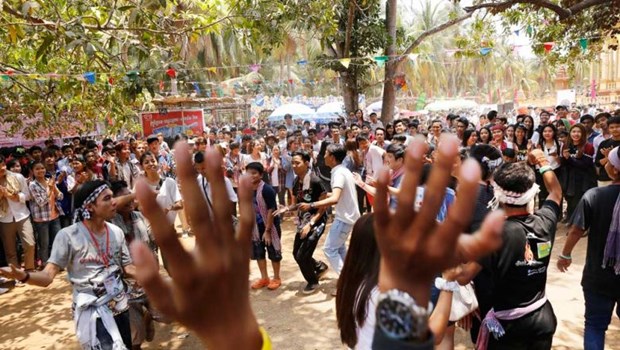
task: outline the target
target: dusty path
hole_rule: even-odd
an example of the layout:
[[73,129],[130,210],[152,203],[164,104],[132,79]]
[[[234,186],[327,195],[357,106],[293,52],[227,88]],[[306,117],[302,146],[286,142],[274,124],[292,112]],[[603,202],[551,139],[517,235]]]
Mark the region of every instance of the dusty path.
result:
[[[334,298],[329,295],[337,282],[330,273],[318,293],[308,296],[299,293],[304,285],[303,279],[291,255],[293,236],[291,221],[284,223],[284,259],[282,265],[283,286],[275,292],[264,290],[250,293],[256,315],[271,335],[275,349],[344,349],[339,340],[334,311]],[[70,287],[62,274],[47,290],[29,286],[16,288],[0,297],[0,349],[20,350],[41,349],[79,349],[76,343],[70,311],[71,296]],[[568,274],[561,274],[554,265],[550,267],[548,286],[548,296],[554,306],[559,322],[554,342],[554,349],[582,349],[583,327],[583,298],[580,285],[586,242],[582,240],[573,253],[575,263]],[[195,336],[188,334],[181,326],[156,324],[156,339],[144,345],[143,349],[201,349],[200,345]],[[615,318],[607,335],[607,350],[620,350],[620,322]],[[457,349],[469,349],[473,347],[464,332],[457,330]],[[553,253],[556,257],[565,241],[565,229],[561,226]],[[258,278],[258,271],[254,263],[251,270],[251,279]],[[182,240],[188,248],[193,245],[193,239]],[[325,260],[319,247],[315,257]]]

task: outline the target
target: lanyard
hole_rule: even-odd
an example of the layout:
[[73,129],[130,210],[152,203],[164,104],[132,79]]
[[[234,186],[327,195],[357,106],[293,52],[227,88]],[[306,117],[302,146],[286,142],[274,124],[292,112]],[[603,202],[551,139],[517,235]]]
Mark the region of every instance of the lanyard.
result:
[[106,268],[109,267],[109,246],[110,248],[109,239],[109,230],[107,224],[105,225],[106,231],[106,246],[105,255],[102,255],[102,251],[99,245],[98,241],[95,236],[85,224],[84,220],[83,223],[90,235],[91,239],[93,242],[97,250],[98,255],[102,260],[104,263]]

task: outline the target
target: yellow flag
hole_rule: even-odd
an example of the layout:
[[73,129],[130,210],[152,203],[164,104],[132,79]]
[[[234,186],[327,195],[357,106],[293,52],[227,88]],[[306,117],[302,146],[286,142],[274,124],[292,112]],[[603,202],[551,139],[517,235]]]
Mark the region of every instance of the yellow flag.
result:
[[339,61],[344,67],[348,69],[349,65],[350,65],[351,59],[349,58],[342,58],[344,59],[340,59]]

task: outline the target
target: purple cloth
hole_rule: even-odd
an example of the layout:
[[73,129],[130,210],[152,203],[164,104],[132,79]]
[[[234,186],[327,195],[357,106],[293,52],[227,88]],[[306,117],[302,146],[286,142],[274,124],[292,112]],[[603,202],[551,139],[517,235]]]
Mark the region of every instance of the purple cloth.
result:
[[482,322],[476,343],[476,350],[486,350],[488,346],[488,341],[490,333],[497,339],[505,334],[505,332],[499,320],[514,320],[522,317],[543,307],[547,301],[546,296],[526,307],[504,310],[495,312],[493,308],[488,312]]

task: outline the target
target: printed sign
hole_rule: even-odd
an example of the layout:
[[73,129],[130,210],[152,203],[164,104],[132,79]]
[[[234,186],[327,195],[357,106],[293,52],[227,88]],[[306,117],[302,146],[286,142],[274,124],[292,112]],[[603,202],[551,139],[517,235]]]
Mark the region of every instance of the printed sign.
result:
[[141,113],[141,123],[144,136],[155,134],[161,132],[165,138],[173,138],[177,135],[183,133],[189,136],[195,136],[202,135],[204,128],[204,116],[202,108],[193,110],[171,110],[159,112],[147,112]]

